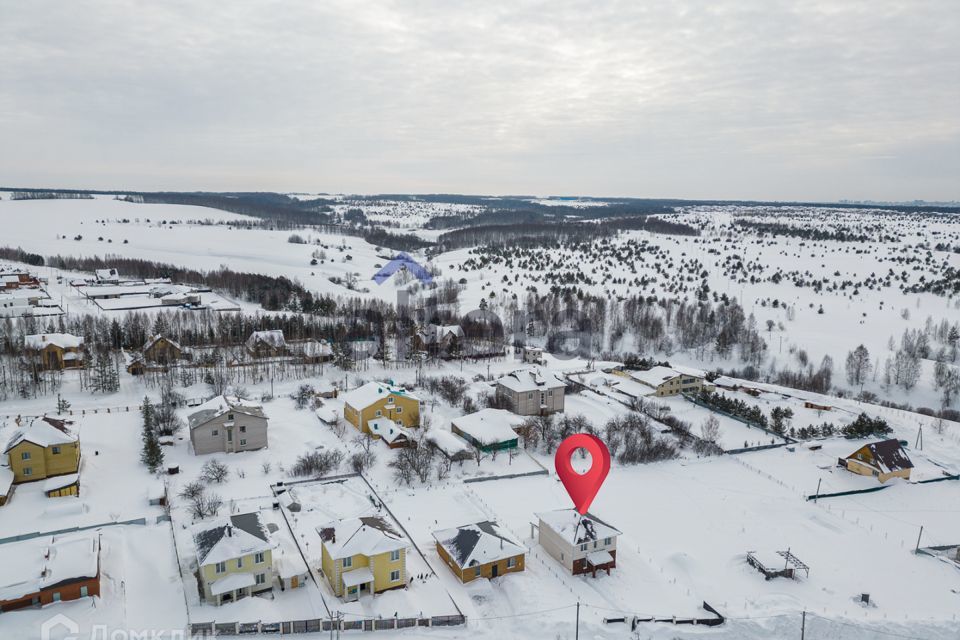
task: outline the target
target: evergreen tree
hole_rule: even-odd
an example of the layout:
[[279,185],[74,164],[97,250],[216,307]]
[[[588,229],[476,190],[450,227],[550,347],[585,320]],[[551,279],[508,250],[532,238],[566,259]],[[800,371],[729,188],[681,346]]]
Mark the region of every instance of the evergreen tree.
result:
[[143,419],[142,435],[143,445],[141,456],[141,461],[147,466],[151,473],[154,473],[163,466],[164,454],[160,446],[156,429],[154,408],[147,397],[144,398],[142,413]]

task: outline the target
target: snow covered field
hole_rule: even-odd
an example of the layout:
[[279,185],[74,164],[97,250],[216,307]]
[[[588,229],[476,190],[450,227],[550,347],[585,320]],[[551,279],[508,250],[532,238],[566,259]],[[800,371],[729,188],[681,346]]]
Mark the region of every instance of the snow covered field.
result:
[[[534,450],[454,463],[447,478],[403,486],[393,474],[396,451],[374,441],[375,460],[361,478],[292,485],[303,510],[274,509],[276,483],[300,480],[289,473],[299,455],[340,450],[346,457],[363,450],[350,426],[341,434],[289,398],[301,383],[320,384],[319,378],[247,385],[248,397],[275,396],[262,404],[270,422],[268,449],[235,454],[193,455],[186,429],[163,448],[166,466],[179,466],[178,475],[160,475],[172,504],[167,510],[146,500],[158,481],[141,463],[141,399],[158,397],[158,389],[122,372],[119,392],[95,395],[80,389],[78,373],[66,372],[59,393],[72,404],[83,448],[80,498],[45,498],[38,483],[19,486],[0,512],[0,538],[144,518],[145,524],[103,526],[103,590],[101,598],[0,615],[0,638],[34,638],[42,621],[62,611],[88,630],[98,623],[121,629],[182,629],[190,622],[306,620],[341,611],[349,618],[465,614],[466,626],[376,633],[376,637],[477,638],[572,638],[576,603],[580,603],[581,638],[629,638],[626,623],[604,621],[626,616],[709,617],[704,601],[729,619],[713,629],[642,623],[639,638],[797,638],[803,610],[811,637],[873,638],[888,633],[925,638],[956,638],[960,623],[960,569],[944,560],[912,553],[915,546],[960,545],[960,480],[920,483],[960,472],[960,425],[919,414],[770,384],[750,383],[758,392],[722,391],[770,414],[774,408],[790,408],[795,429],[828,422],[842,428],[863,411],[886,419],[914,462],[912,481],[892,480],[879,492],[807,500],[817,489],[824,494],[878,487],[877,480],[838,469],[835,463],[865,443],[838,436],[744,454],[702,457],[685,448],[676,459],[647,465],[615,465],[590,511],[622,531],[616,569],[595,579],[568,575],[530,535],[535,512],[570,506],[549,454]],[[770,346],[765,367],[833,357],[836,385],[844,387],[842,360],[861,341],[878,361],[892,353],[887,341],[908,330],[958,318],[957,299],[902,290],[939,274],[944,265],[960,266],[960,254],[932,248],[915,261],[900,262],[928,237],[956,243],[957,221],[917,222],[865,212],[836,213],[830,232],[899,234],[897,244],[761,234],[755,227],[736,227],[742,221],[809,226],[809,218],[793,213],[701,209],[675,216],[703,230],[699,238],[626,231],[596,253],[557,248],[531,252],[592,278],[582,289],[614,298],[626,292],[693,297],[702,280],[713,293],[739,298]],[[102,197],[91,200],[0,201],[0,214],[13,221],[1,243],[45,255],[120,255],[204,269],[220,267],[294,278],[316,293],[395,300],[396,282],[376,285],[369,278],[393,254],[357,238],[302,230],[309,244],[288,243],[292,231],[222,225],[251,218],[192,206],[135,204]],[[199,599],[190,531],[195,520],[180,493],[211,458],[229,466],[228,478],[209,487],[223,498],[223,513],[262,512],[287,548],[302,551],[313,572],[307,586],[214,607]],[[338,600],[319,576],[317,526],[334,519],[378,512],[378,499],[413,544],[407,570],[415,579],[409,588],[347,604]],[[449,572],[433,545],[432,531],[488,519],[498,520],[529,549],[524,572],[464,586]],[[492,253],[478,247],[444,253],[432,260],[443,278],[462,279],[460,311],[485,303],[500,313],[530,288],[547,289],[544,272],[531,264],[468,261]],[[467,206],[340,199],[337,209],[363,208],[367,217],[435,238],[421,228],[432,216],[469,214]],[[722,449],[770,443],[770,435],[676,396],[656,399],[697,431],[710,415],[719,418]],[[523,366],[513,354],[486,362],[429,362],[422,375],[461,377],[475,402],[492,391],[489,380]],[[630,412],[623,402],[601,392],[585,390],[565,396],[565,416],[582,415],[602,434],[606,421]],[[884,399],[938,407],[931,359],[926,357],[918,386],[910,392],[871,376],[863,386]],[[349,373],[330,365],[326,379],[351,388],[375,379],[415,385],[418,371],[412,366],[383,367],[373,362]],[[768,581],[745,561],[748,551],[768,556],[788,549],[810,567],[810,576]],[[16,418],[54,412],[55,397],[9,397],[0,404],[0,443],[8,441]],[[79,274],[39,268],[50,280],[49,295],[71,314],[106,314],[67,283]],[[463,410],[421,387],[416,389],[431,430],[447,432]],[[641,354],[706,370],[739,362],[669,346]],[[607,368],[614,363],[546,356],[544,367],[558,375]],[[644,242],[658,246],[642,260],[617,263],[614,252]],[[886,275],[893,269],[892,285],[838,286]],[[206,383],[179,390],[187,399],[211,395]],[[326,399],[323,409],[342,416],[343,400]],[[631,335],[623,335],[612,351],[634,351]],[[330,281],[356,275],[357,291]],[[326,256],[313,267],[309,260],[319,248]],[[830,410],[806,408],[807,401],[830,406]],[[346,459],[334,473],[350,473]]]

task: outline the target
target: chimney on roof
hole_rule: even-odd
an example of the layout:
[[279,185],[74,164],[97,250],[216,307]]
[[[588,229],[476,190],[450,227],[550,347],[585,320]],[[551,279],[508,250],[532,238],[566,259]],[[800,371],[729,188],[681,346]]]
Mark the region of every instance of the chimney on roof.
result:
[[323,542],[329,542],[334,543],[336,542],[335,533],[335,527],[325,527],[320,530],[320,537]]

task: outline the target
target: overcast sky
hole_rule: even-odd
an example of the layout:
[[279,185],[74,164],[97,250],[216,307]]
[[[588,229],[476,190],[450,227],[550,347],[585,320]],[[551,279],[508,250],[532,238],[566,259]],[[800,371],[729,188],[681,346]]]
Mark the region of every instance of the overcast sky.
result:
[[465,2],[295,0],[159,1],[0,0],[0,185],[144,189],[511,194],[783,199],[960,199],[960,3],[956,0],[778,0]]

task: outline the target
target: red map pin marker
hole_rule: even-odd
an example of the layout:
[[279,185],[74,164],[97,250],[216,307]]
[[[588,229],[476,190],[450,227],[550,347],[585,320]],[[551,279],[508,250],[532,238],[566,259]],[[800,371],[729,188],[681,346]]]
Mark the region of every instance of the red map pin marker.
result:
[[[568,436],[559,446],[555,455],[555,468],[560,479],[574,503],[577,511],[582,515],[587,513],[588,509],[598,492],[610,469],[610,453],[604,442],[597,437],[590,434],[581,433]],[[580,474],[573,468],[571,460],[574,453],[579,447],[589,451],[593,463],[586,473]]]

